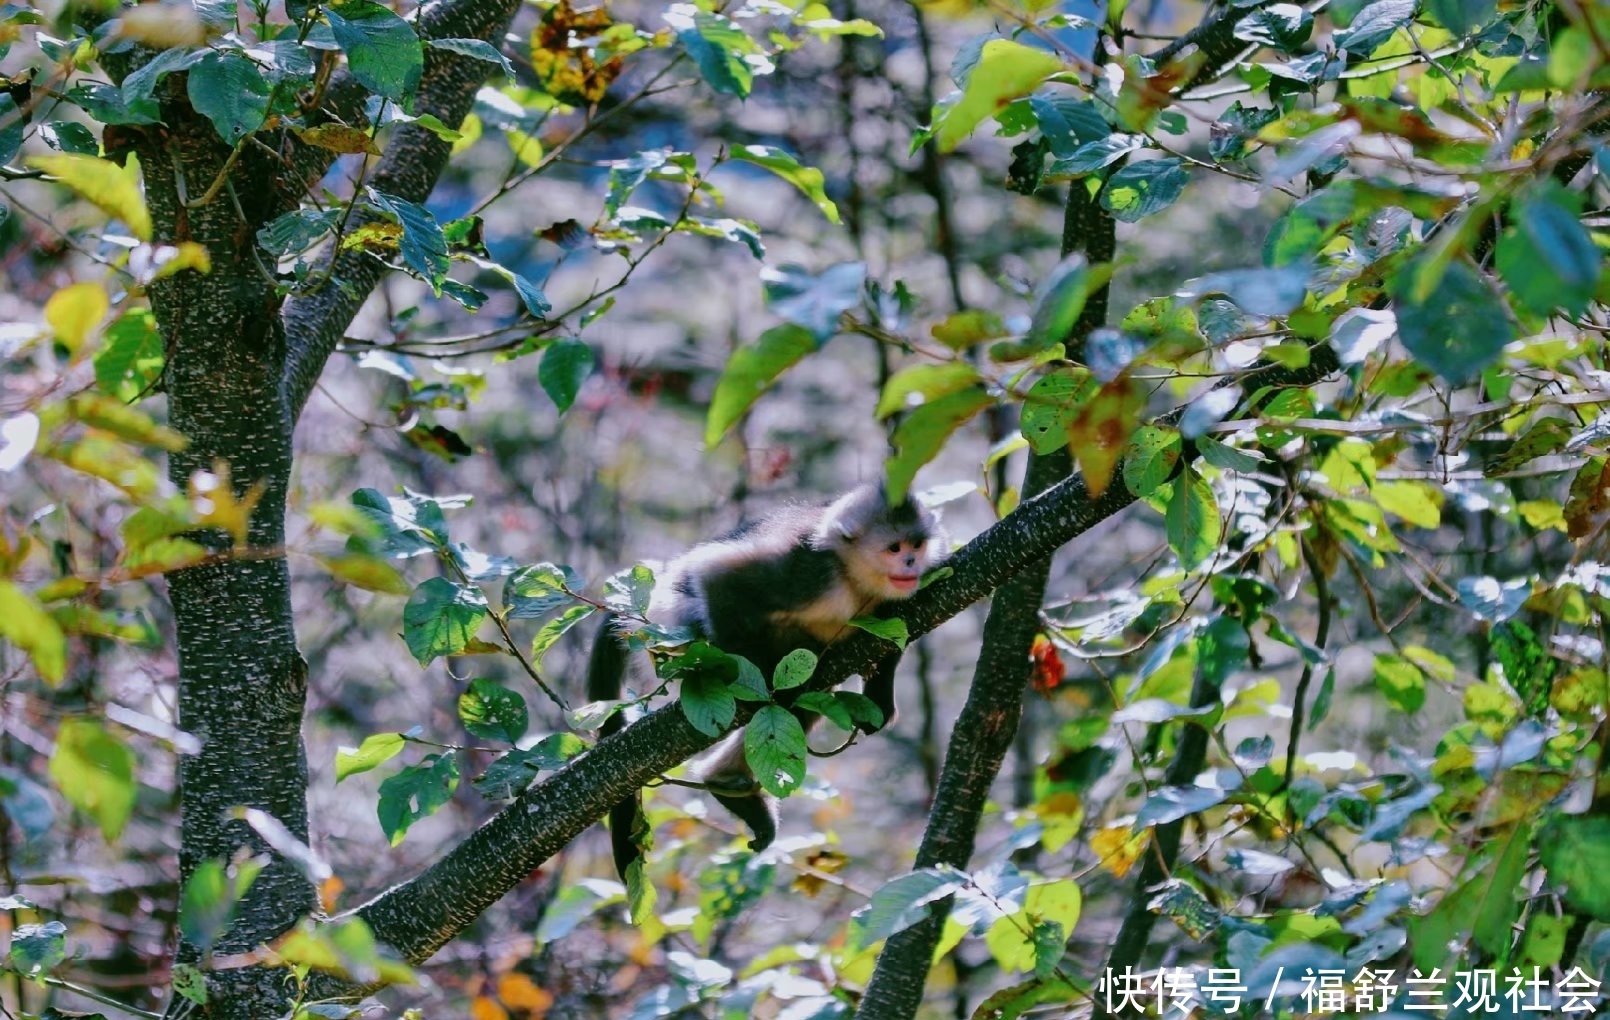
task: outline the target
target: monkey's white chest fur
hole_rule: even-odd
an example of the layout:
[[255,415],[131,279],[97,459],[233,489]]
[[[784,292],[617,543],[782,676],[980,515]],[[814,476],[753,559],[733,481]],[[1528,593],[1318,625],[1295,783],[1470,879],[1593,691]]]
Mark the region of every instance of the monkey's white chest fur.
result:
[[861,614],[866,608],[858,596],[848,585],[836,585],[821,597],[795,609],[770,614],[769,620],[780,628],[798,628],[825,645],[845,636],[848,630],[846,621]]

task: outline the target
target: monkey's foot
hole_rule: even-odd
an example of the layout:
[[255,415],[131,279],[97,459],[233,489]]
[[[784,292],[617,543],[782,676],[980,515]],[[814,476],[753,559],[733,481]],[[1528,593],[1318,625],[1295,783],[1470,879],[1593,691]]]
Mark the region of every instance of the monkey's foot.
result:
[[753,837],[748,844],[749,849],[756,852],[766,849],[777,837],[778,811],[775,799],[763,792],[751,781],[751,788],[736,795],[711,790],[713,797],[751,830]]

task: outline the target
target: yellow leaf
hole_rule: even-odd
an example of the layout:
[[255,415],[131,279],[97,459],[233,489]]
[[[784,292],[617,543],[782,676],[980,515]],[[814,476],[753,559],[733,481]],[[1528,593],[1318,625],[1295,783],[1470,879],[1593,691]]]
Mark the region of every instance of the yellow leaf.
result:
[[379,155],[380,151],[376,146],[371,135],[361,128],[340,124],[330,123],[304,129],[293,128],[298,137],[305,142],[337,153]]
[[44,312],[46,321],[58,341],[70,352],[76,354],[107,314],[110,304],[104,289],[96,283],[80,283],[67,286],[56,292],[47,302]]
[[0,636],[25,653],[31,658],[42,679],[53,686],[60,683],[65,673],[66,646],[64,634],[57,623],[25,591],[8,581],[0,580]]
[[197,564],[208,558],[210,552],[205,547],[186,539],[173,537],[159,539],[143,545],[126,550],[120,568],[129,579],[173,571]]
[[470,1014],[473,1020],[509,1020],[509,1014],[494,1000],[485,996],[478,996],[472,1002],[470,1009]]
[[153,234],[150,216],[134,176],[110,161],[82,154],[63,153],[29,157],[27,164],[59,179],[109,215],[122,220],[136,237],[148,242]]
[[192,269],[203,274],[211,273],[210,254],[205,247],[195,241],[185,241],[176,246],[164,245],[156,247],[152,254],[152,260],[157,270],[151,275],[150,280],[160,280],[186,269]]
[[362,589],[387,594],[407,596],[412,589],[408,582],[396,568],[383,560],[360,554],[340,554],[317,557],[319,561],[338,580]]
[[1139,859],[1147,844],[1150,830],[1134,834],[1127,825],[1117,825],[1097,831],[1090,839],[1091,848],[1097,853],[1102,865],[1116,877],[1123,878]]
[[497,992],[504,1005],[512,1009],[523,1010],[534,1017],[544,1015],[554,1002],[554,998],[551,993],[539,987],[528,977],[521,973],[512,971],[501,976],[498,980]]
[[124,440],[157,447],[169,452],[177,452],[189,445],[184,435],[157,423],[145,412],[106,395],[86,391],[75,395],[68,402],[68,409],[72,416],[85,424],[111,433]]
[[238,498],[235,493],[227,463],[216,460],[212,472],[197,471],[190,477],[187,488],[192,509],[200,524],[219,528],[229,533],[237,547],[246,545],[250,516],[266,489],[265,483],[259,480]]

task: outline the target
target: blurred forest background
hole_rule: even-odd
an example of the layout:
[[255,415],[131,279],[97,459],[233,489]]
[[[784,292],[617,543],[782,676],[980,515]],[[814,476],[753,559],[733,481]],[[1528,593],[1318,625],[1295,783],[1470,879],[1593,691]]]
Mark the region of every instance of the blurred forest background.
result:
[[[1604,656],[1598,562],[1604,494],[1603,146],[1610,20],[1578,3],[936,3],[716,4],[694,6],[616,1],[601,9],[527,3],[488,51],[452,46],[486,78],[429,199],[407,208],[354,188],[381,151],[325,136],[334,159],[308,206],[340,211],[355,193],[402,228],[364,242],[389,264],[312,388],[297,426],[283,537],[306,685],[307,858],[253,826],[263,854],[296,860],[328,910],[351,909],[418,875],[504,806],[473,782],[514,743],[578,728],[530,679],[531,665],[576,709],[594,620],[527,661],[461,642],[449,655],[420,655],[404,611],[437,557],[389,562],[350,516],[357,490],[440,500],[469,580],[496,587],[518,564],[564,564],[596,599],[609,575],[679,551],[784,501],[823,499],[896,468],[960,547],[1018,507],[1027,463],[1058,448],[1017,421],[1025,395],[1056,402],[1086,480],[1067,516],[1125,487],[1144,503],[1058,544],[1019,669],[1031,685],[961,886],[936,877],[927,893],[962,895],[923,993],[922,1016],[966,1016],[1004,988],[1022,992],[1010,1009],[1096,1009],[1109,952],[1134,911],[1168,917],[1134,965],[1258,968],[1277,958],[1312,972],[1378,966],[1605,969]],[[134,509],[162,498],[163,347],[52,304],[76,281],[104,280],[120,323],[163,285],[138,230],[106,227],[113,200],[48,159],[144,149],[156,132],[136,109],[107,16],[12,2],[0,5],[4,177],[0,179],[0,404],[4,550],[0,863],[14,939],[0,991],[8,1015],[41,1015],[47,1004],[183,1016],[170,989],[242,915],[243,886],[181,901],[178,662],[163,572],[198,563],[131,530]],[[859,1002],[884,937],[926,901],[910,889],[847,921],[912,861],[938,795],[946,748],[980,660],[987,603],[976,603],[912,645],[901,661],[899,723],[811,766],[806,788],[784,801],[780,847],[757,860],[728,816],[674,784],[650,789],[653,899],[631,923],[598,826],[540,865],[378,1002],[444,1016],[843,1016]],[[218,4],[121,11],[140,57],[234,47],[254,26],[318,23],[319,7],[239,8],[240,37],[218,30]],[[1102,198],[1114,255],[1064,234],[1069,207],[1146,158],[1166,162],[1139,210]],[[315,293],[321,226],[278,247],[252,229],[284,292]],[[809,351],[734,383],[736,358],[781,324],[824,323]],[[1138,387],[1109,418],[1078,420],[1090,392],[1040,387],[1075,362]],[[472,679],[524,702],[501,744],[465,714]],[[989,396],[923,439],[897,431],[904,412],[974,389]],[[432,279],[409,250],[418,207],[447,230],[452,272]],[[336,942],[340,959],[287,953],[370,989],[383,952]],[[1286,406],[1251,384],[1226,404],[1209,387],[1271,366],[1294,373]],[[1007,38],[1060,64],[1025,83],[980,46]],[[198,55],[150,83],[164,109],[197,101]],[[1149,828],[1170,825],[1179,862],[1136,891]],[[146,451],[110,462],[50,434],[78,425]],[[121,113],[67,85],[99,78],[93,47],[109,52]],[[69,402],[86,388],[142,407],[150,428]],[[270,118],[232,136],[211,109],[227,154],[285,127]],[[314,59],[361,61],[365,47],[338,31]],[[952,382],[900,374],[949,350]],[[1219,26],[1227,56],[1182,63]],[[526,650],[541,625],[514,614],[511,643]],[[95,726],[64,756],[63,719]],[[382,23],[361,0],[329,20]],[[63,649],[28,628],[48,609]],[[982,128],[942,126],[971,101]],[[1085,105],[1029,104],[1059,89]]]

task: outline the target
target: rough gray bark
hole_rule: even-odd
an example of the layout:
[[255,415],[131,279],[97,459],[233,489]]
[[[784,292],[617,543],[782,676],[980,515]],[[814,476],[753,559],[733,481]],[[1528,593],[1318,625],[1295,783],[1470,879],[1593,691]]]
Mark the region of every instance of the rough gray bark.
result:
[[[205,564],[173,572],[168,579],[178,638],[180,725],[201,740],[200,752],[180,757],[181,883],[206,859],[233,860],[242,852],[269,858],[213,952],[224,955],[253,951],[316,910],[316,893],[307,877],[270,849],[232,809],[251,806],[271,815],[302,841],[308,839],[307,768],[300,730],[306,695],[306,670],[296,646],[284,545],[284,517],[295,421],[328,355],[384,268],[364,255],[341,259],[334,282],[283,317],[271,270],[257,260],[254,233],[273,218],[297,207],[328,166],[333,154],[299,144],[289,132],[265,133],[242,151],[211,201],[193,205],[225,170],[230,153],[208,120],[189,107],[182,74],[173,74],[161,88],[162,127],[124,130],[114,137],[140,157],[157,241],[201,243],[212,257],[211,274],[181,273],[151,286],[151,303],[168,352],[164,380],[171,424],[188,438],[190,446],[170,459],[169,478],[182,489],[200,472],[225,472],[234,499],[257,498],[245,542],[252,555],[229,555],[236,540],[220,531],[194,536],[219,555]],[[210,1016],[246,1019],[282,1015],[291,1000],[285,972],[258,965],[206,971]],[[422,202],[447,162],[448,146],[425,131],[403,128],[381,162],[375,183],[393,194]],[[450,124],[460,123],[489,67],[484,63],[428,47],[418,106]],[[427,7],[420,21],[422,34],[498,39],[519,5],[513,0],[444,0]],[[199,947],[182,942],[178,962],[205,965]],[[327,94],[332,105],[354,99],[349,83],[338,82]],[[111,59],[119,78],[139,64]],[[189,1003],[175,997],[169,1015],[187,1010]]]
[[[1043,602],[1052,559],[1046,555],[1006,582],[994,596],[983,630],[981,648],[966,702],[955,723],[928,823],[913,866],[918,869],[946,865],[965,870],[971,862],[979,824],[994,781],[1016,736],[1031,668],[1031,645],[1040,628],[1038,613]],[[857,1014],[862,1018],[912,1017],[921,1004],[927,975],[953,901],[949,898],[933,905],[926,919],[888,938]],[[1115,222],[1088,191],[1075,185],[1066,202],[1062,255],[1081,251],[1092,264],[1112,261],[1116,245]],[[1025,474],[1023,494],[1031,499],[1069,477],[1073,464],[1068,448],[1030,458]],[[1091,331],[1106,322],[1109,292],[1104,285],[1091,295],[1066,345],[1074,358]]]

